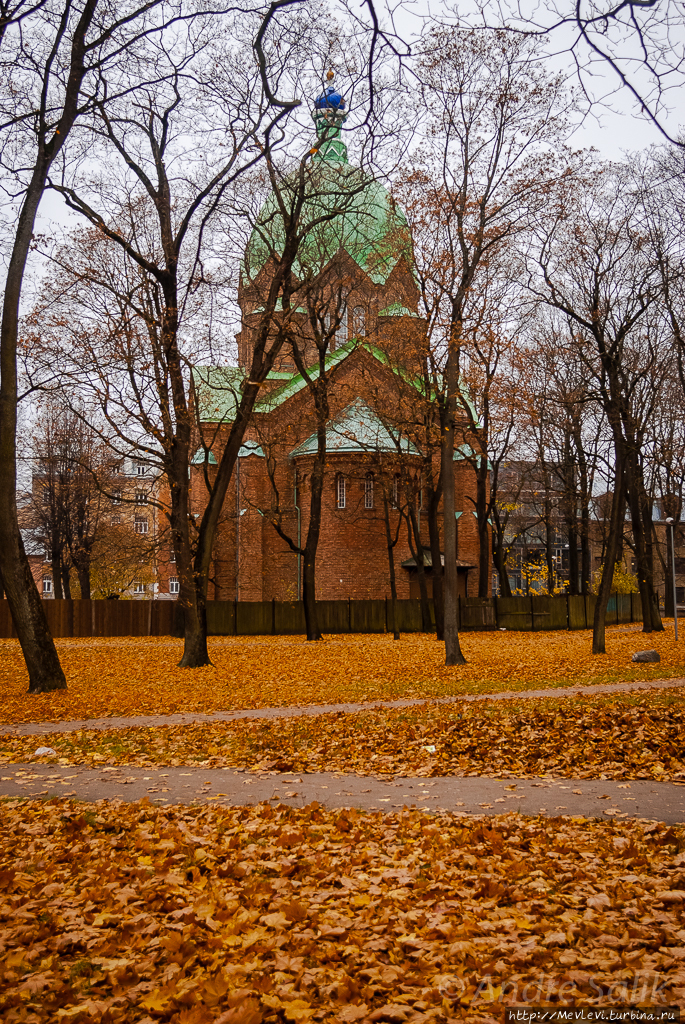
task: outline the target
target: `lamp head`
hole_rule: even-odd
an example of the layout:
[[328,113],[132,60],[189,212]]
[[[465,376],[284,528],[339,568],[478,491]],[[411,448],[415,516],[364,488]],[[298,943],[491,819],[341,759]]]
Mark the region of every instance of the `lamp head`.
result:
[[674,521],[675,520],[671,517],[669,517],[665,519],[665,522],[670,525],[673,525]]

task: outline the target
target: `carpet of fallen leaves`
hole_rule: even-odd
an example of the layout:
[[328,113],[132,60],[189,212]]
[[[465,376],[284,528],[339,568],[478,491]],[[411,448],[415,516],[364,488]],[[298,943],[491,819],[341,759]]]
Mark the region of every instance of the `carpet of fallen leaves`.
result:
[[0,874],[0,1013],[4,1024],[140,1022],[178,1024],[273,1024],[480,1021],[501,1021],[503,1003],[547,1003],[606,1005],[685,1004],[685,834],[682,829],[644,822],[594,822],[579,818],[531,819],[512,814],[486,821],[408,811],[392,815],[262,805],[248,808],[162,809],[147,803],[78,805],[65,800],[46,803],[12,800],[2,806]]
[[[685,646],[675,644],[670,624],[664,632],[645,637],[638,629],[627,627],[607,631],[607,655],[591,656],[591,635],[588,631],[532,633],[495,632],[462,634],[461,641],[468,664],[463,667],[444,667],[444,645],[427,635],[404,635],[398,643],[384,635],[331,637],[319,643],[308,643],[300,637],[210,638],[212,667],[192,670],[176,668],[182,652],[181,642],[170,638],[129,638],[56,641],[68,682],[68,690],[36,696],[26,695],[27,677],[18,641],[0,641],[0,722],[53,721],[99,717],[219,711],[238,708],[356,702],[405,697],[432,697],[448,695],[650,679],[685,675]],[[631,664],[632,653],[648,647],[660,651],[661,664]]]
[[[380,777],[466,775],[529,777],[552,774],[556,777],[685,780],[685,692],[669,690],[660,692],[518,700],[433,703],[398,709],[374,708],[353,713],[334,713],[293,717],[104,730],[87,729],[41,736],[0,736],[0,763],[32,761],[95,765],[120,764],[147,766],[192,764],[203,767],[233,767],[257,771],[298,772],[336,771]],[[56,752],[53,756],[34,757],[35,750],[46,743]]]

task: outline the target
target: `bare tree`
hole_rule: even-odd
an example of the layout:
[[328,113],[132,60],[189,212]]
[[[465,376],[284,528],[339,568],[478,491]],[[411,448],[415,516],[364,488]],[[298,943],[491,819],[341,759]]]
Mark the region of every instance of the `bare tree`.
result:
[[614,484],[606,555],[593,626],[593,653],[605,653],[604,619],[622,539],[625,501],[628,497],[642,603],[645,632],[662,628],[655,603],[653,583],[646,533],[651,534],[651,510],[646,499],[641,452],[645,429],[653,408],[662,340],[649,322],[652,309],[662,295],[658,267],[648,250],[638,198],[626,170],[588,166],[588,178],[577,178],[572,191],[565,188],[556,205],[550,204],[544,221],[538,223],[537,274],[531,271],[529,286],[534,294],[562,313],[573,324],[576,348],[593,383],[594,394],[606,414],[613,444]]
[[407,207],[415,241],[417,269],[432,350],[432,393],[439,397],[441,436],[441,480],[444,514],[444,589],[446,665],[463,663],[458,637],[454,463],[455,433],[465,396],[460,384],[460,364],[467,339],[481,319],[479,277],[525,227],[531,210],[541,205],[551,183],[564,173],[564,164],[555,160],[555,150],[565,130],[564,96],[561,81],[545,75],[529,42],[502,33],[489,35],[437,27],[422,39],[418,71],[421,82],[421,101],[427,106],[426,143],[416,154],[415,170],[407,174],[400,193]]
[[[542,4],[518,0],[479,0],[480,22],[487,30],[502,29],[548,42],[555,54],[567,54],[590,110],[608,105],[614,92],[627,94],[641,115],[654,124],[664,137],[681,149],[685,147],[683,140],[674,136],[667,126],[671,98],[677,101],[682,89],[685,72],[684,18],[682,5],[675,0],[612,0],[570,3],[565,0],[546,0]],[[605,89],[608,70],[609,84]]]

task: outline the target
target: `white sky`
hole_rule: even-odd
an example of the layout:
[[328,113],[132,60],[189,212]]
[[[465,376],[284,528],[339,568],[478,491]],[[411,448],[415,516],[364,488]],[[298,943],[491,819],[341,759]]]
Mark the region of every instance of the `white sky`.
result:
[[[625,89],[616,89],[617,81],[611,69],[600,64],[594,67],[594,75],[590,83],[597,102],[570,138],[569,143],[575,148],[594,147],[603,158],[620,160],[627,154],[665,141],[663,136],[654,125],[639,113],[632,98]],[[457,4],[448,0],[399,0],[398,5],[392,0],[385,0],[394,9],[394,23],[396,31],[406,38],[417,35],[427,16],[454,18],[454,11],[465,17],[475,10],[471,0],[462,0]],[[68,211],[58,196],[48,193],[42,199],[36,231],[49,233],[80,224],[82,220]],[[570,31],[564,36],[556,34],[549,41],[550,56],[549,61],[551,69],[566,71],[569,75],[569,85],[576,85],[577,81],[565,48],[572,40]],[[685,126],[685,117],[677,108],[685,109],[682,99],[682,91],[672,91],[667,98],[671,113],[663,119],[669,131],[676,136]],[[558,7],[565,9],[573,0],[559,0]],[[495,16],[494,4],[500,0],[493,0],[493,20]],[[516,0],[501,0],[512,5]],[[377,0],[380,9],[384,0]]]

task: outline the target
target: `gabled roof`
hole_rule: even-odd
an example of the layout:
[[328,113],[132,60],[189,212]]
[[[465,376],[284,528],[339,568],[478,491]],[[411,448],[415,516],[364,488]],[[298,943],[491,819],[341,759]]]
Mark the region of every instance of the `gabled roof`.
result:
[[[412,442],[389,430],[367,404],[362,399],[358,398],[327,424],[326,433],[326,450],[331,454],[356,454],[386,452],[420,455],[419,451]],[[316,431],[307,439],[290,453],[292,457],[316,454],[318,443]]]
[[[192,370],[201,422],[232,422],[247,372],[238,367],[197,367]],[[390,371],[399,375],[406,384],[412,387],[420,394],[424,394],[424,382],[407,371],[394,365],[383,351],[369,341],[353,339],[326,355],[324,362],[325,372],[335,368],[356,350],[365,351]],[[298,372],[270,371],[266,381],[281,383],[256,403],[254,411],[260,414],[268,414],[308,386],[305,377]],[[307,373],[311,380],[319,379],[319,364],[308,368]],[[469,403],[474,419],[476,414],[467,392],[463,389],[465,401]],[[469,456],[455,453],[455,459]]]

